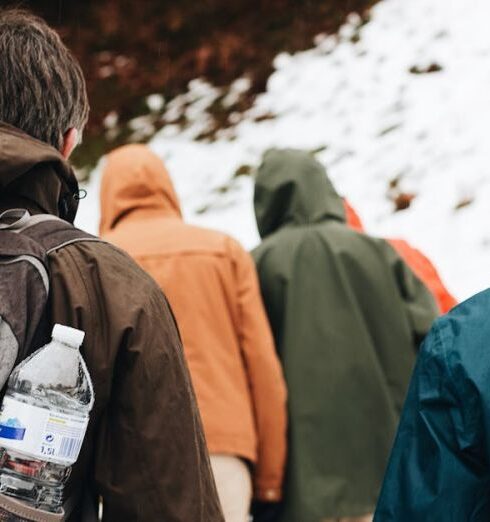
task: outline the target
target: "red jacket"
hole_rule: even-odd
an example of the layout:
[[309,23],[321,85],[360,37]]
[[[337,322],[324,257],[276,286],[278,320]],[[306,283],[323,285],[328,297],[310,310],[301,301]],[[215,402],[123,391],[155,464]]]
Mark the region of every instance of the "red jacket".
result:
[[[444,285],[436,269],[432,263],[423,253],[409,245],[406,241],[399,239],[389,239],[387,240],[413,271],[432,293],[437,303],[440,310],[443,314],[447,312],[457,304],[456,300],[447,289]],[[347,223],[354,229],[360,232],[364,232],[364,228],[361,220],[357,213],[345,199],[344,206],[346,214]]]

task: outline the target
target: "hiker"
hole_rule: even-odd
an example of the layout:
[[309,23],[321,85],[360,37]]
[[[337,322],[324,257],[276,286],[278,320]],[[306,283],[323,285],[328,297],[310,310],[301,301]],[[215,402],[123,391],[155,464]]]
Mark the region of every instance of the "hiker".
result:
[[[421,252],[413,247],[406,241],[399,239],[386,239],[390,244],[413,271],[432,293],[439,308],[440,314],[445,314],[458,303],[445,286],[432,262]],[[355,230],[359,232],[364,232],[364,227],[360,217],[348,201],[344,199],[344,206],[347,224]]]
[[438,313],[431,295],[386,241],[355,232],[346,225],[343,203],[326,175],[325,169],[309,153],[295,150],[270,150],[265,154],[256,179],[254,202],[257,225],[263,241],[254,253],[265,305],[268,313],[289,392],[289,456],[287,466],[283,511],[278,520],[285,522],[370,521],[373,513],[419,343]]
[[490,520],[490,498],[488,484],[490,474],[488,425],[490,408],[488,340],[490,336],[490,325],[488,318],[490,307],[490,291],[486,290],[459,305],[436,322],[423,344],[411,382],[375,516],[375,522],[481,522]]
[[[222,522],[222,516],[210,467],[200,420],[178,333],[170,307],[158,286],[122,251],[76,230],[71,224],[76,216],[79,195],[77,181],[67,159],[80,140],[89,112],[85,82],[79,65],[56,33],[40,18],[22,10],[0,10],[0,210],[23,209],[36,217],[41,214],[51,215],[53,220],[37,221],[45,229],[47,238],[54,241],[56,234],[66,237],[81,236],[83,240],[67,240],[49,253],[50,304],[44,321],[51,326],[56,323],[83,330],[85,337],[81,351],[94,385],[95,403],[80,456],[73,468],[67,486],[74,510],[64,518],[73,521],[97,520],[98,498],[103,500],[103,522],[115,521]],[[0,513],[0,519],[11,520],[5,513]],[[37,515],[32,520],[49,520]],[[29,347],[31,352],[41,345]]]
[[184,349],[198,401],[219,495],[227,522],[247,522],[252,496],[256,499],[272,502],[280,501],[286,449],[286,394],[280,364],[276,355],[271,332],[263,306],[253,260],[236,241],[221,233],[189,225],[183,221],[178,199],[170,178],[161,160],[145,145],[127,145],[109,154],[104,170],[101,187],[101,215],[100,232],[103,237],[126,251],[148,272],[165,291],[177,319],[183,340]]

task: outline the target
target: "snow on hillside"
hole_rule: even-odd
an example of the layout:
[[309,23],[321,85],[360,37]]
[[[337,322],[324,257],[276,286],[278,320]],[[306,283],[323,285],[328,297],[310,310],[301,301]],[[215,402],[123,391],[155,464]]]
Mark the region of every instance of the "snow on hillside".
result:
[[[192,82],[188,93],[170,103],[167,111],[184,112],[193,123],[185,132],[168,125],[152,139],[151,146],[164,160],[172,175],[189,221],[227,231],[251,249],[258,241],[252,206],[253,181],[250,176],[232,177],[241,165],[258,165],[263,151],[270,147],[294,147],[320,150],[317,156],[326,166],[339,191],[348,198],[360,214],[369,232],[375,235],[406,238],[433,259],[450,288],[462,299],[490,285],[490,148],[487,144],[490,112],[490,3],[486,0],[383,0],[373,9],[371,21],[360,28],[360,19],[353,15],[337,37],[318,37],[314,49],[294,55],[280,54],[275,61],[276,72],[271,76],[267,91],[244,118],[237,114],[237,127],[226,131],[212,144],[192,140],[209,124],[202,112],[219,95],[217,90],[199,80]],[[97,193],[99,176],[96,172],[88,188],[89,196],[82,204],[78,224],[93,232],[97,226]],[[395,213],[387,194],[390,181],[397,178],[402,191],[417,194],[409,209]],[[236,95],[248,86],[243,78],[234,84]]]

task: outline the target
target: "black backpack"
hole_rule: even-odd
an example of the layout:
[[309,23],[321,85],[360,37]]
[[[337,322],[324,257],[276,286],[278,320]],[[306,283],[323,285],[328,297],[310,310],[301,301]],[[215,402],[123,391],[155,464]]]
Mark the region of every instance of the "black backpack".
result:
[[[4,390],[10,374],[15,366],[48,341],[52,326],[49,319],[50,279],[49,258],[52,253],[71,244],[84,241],[101,241],[96,238],[75,228],[69,223],[51,215],[31,215],[24,209],[13,209],[0,213],[0,389]],[[0,522],[53,522],[66,520],[76,499],[71,498],[66,504],[64,514],[55,514],[35,509],[8,496],[0,494]]]

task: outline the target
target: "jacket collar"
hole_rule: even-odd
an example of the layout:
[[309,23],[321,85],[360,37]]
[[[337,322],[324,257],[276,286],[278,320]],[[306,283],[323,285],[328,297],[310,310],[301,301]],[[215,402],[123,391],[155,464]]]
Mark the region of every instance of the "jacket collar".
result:
[[4,123],[0,122],[0,208],[5,209],[20,205],[33,213],[46,213],[58,216],[67,221],[73,222],[78,208],[78,183],[72,169],[59,152],[49,145],[31,137],[20,130]]

